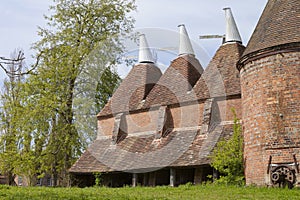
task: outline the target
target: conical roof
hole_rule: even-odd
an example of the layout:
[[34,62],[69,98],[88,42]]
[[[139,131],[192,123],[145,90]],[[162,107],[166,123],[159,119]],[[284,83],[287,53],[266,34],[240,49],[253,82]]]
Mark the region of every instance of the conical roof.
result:
[[251,38],[243,55],[247,55],[264,49],[285,44],[291,43],[300,42],[300,0],[269,0],[267,4]]
[[162,74],[159,68],[155,65],[151,63],[139,63],[133,67],[129,73],[126,77],[122,82],[109,101],[101,111],[98,115],[98,117],[110,116],[114,114],[122,112],[126,112],[139,109],[142,105],[143,101],[151,90],[157,81],[158,81]]
[[171,64],[148,95],[146,99],[145,108],[157,105],[169,105],[179,103],[185,101],[187,92],[191,90],[194,85],[200,77],[203,71],[202,67],[198,60],[192,55],[183,55],[173,60]]
[[187,93],[190,91],[200,77],[203,71],[203,69],[198,59],[195,58],[194,52],[187,32],[184,25],[179,25],[180,30],[179,31],[180,35],[179,46],[179,53],[178,57],[171,62],[171,64],[153,88],[147,97],[145,103],[144,108],[148,108],[152,106],[159,105],[169,105],[179,103],[185,101]]
[[146,97],[152,89],[161,76],[162,74],[159,68],[154,64],[154,60],[147,41],[145,35],[146,34],[141,34],[139,40],[139,63],[133,67],[127,76],[122,82],[112,97],[98,115],[98,117],[108,116],[122,112],[126,112],[136,110],[140,108],[144,105],[144,101]]
[[245,48],[242,44],[237,42],[233,43],[225,43],[219,48],[214,56],[203,73],[201,77],[195,85],[193,89],[198,99],[204,99],[214,97],[221,97],[240,94],[241,93],[240,84],[239,72],[236,68],[236,64],[240,58],[243,53]]

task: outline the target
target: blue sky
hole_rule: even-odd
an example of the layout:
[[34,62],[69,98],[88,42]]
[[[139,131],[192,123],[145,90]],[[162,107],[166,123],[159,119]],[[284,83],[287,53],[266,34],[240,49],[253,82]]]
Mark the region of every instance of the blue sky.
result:
[[[136,20],[136,28],[141,31],[151,31],[147,34],[159,30],[165,34],[172,34],[178,31],[177,25],[184,23],[193,42],[193,46],[202,50],[196,52],[198,57],[204,66],[207,63],[221,43],[220,39],[214,40],[199,40],[199,35],[208,34],[224,34],[225,30],[224,7],[231,7],[244,43],[246,45],[253,31],[262,12],[267,0],[209,0],[171,0],[137,0],[138,9],[133,15]],[[0,51],[0,56],[4,56],[9,57],[10,53],[16,48],[20,48],[24,49],[28,66],[33,60],[29,58],[35,53],[29,49],[31,44],[39,39],[37,35],[37,26],[45,26],[44,14],[49,15],[48,8],[52,3],[52,0],[11,0],[7,1],[1,1],[0,6],[0,20],[1,33],[0,42],[1,46]],[[167,38],[162,34],[153,34],[148,36],[148,43],[163,48],[167,46],[176,48],[177,44],[175,37],[167,43],[158,44],[157,41],[163,41]],[[4,72],[0,70],[0,77],[3,78]]]

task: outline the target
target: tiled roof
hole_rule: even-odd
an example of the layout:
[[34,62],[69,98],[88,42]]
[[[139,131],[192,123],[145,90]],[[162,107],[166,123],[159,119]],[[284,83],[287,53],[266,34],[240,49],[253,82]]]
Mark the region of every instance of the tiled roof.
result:
[[269,0],[267,4],[251,38],[243,55],[246,55],[261,50],[271,47],[289,43],[300,42],[300,0]]
[[160,139],[155,139],[154,134],[147,134],[135,136],[134,135],[130,135],[115,145],[111,143],[111,138],[101,139],[95,140],[93,144],[83,154],[72,167],[69,171],[73,173],[107,172],[112,171],[121,171],[146,170],[157,169],[169,166],[177,167],[188,166],[197,166],[210,163],[209,155],[220,138],[230,134],[232,131],[232,125],[221,126],[218,126],[207,134],[201,134],[199,130],[183,130],[173,131]]
[[186,95],[189,90],[191,90],[194,85],[200,77],[203,71],[202,67],[198,60],[192,55],[184,55],[180,56],[173,61],[169,67],[161,77],[149,94],[146,99],[145,106],[146,108],[151,106],[158,105],[168,105],[177,103],[182,102]]
[[239,72],[236,68],[236,64],[240,58],[245,48],[242,44],[238,43],[225,43],[219,48],[207,67],[201,77],[193,88],[196,95],[198,99],[203,99],[207,98],[223,96],[227,96],[241,93],[240,84]]
[[116,113],[125,112],[130,110],[134,110],[140,108],[140,104],[142,100],[143,100],[153,87],[156,82],[158,81],[161,76],[161,70],[153,64],[149,63],[141,63],[134,66],[127,76],[122,82],[110,100],[98,115],[98,117],[111,115]]
[[[102,172],[107,172],[112,171],[111,169],[99,161],[91,154],[89,150],[86,150],[75,163],[69,170],[70,172],[77,173],[85,173]],[[97,141],[96,139],[95,143]]]

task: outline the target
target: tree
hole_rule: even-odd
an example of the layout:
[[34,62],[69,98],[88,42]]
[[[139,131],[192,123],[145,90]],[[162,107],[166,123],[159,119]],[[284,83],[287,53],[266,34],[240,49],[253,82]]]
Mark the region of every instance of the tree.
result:
[[119,84],[121,80],[117,73],[109,68],[106,68],[103,72],[103,74],[97,83],[95,98],[96,110],[96,112],[100,112],[100,111],[106,104]]
[[[0,65],[11,78],[6,84],[6,91],[3,95],[1,118],[2,122],[1,150],[0,155],[2,161],[1,172],[6,172],[13,179],[14,174],[22,175],[30,185],[34,185],[37,179],[47,174],[52,175],[52,185],[68,185],[68,169],[79,156],[89,141],[95,137],[96,117],[97,111],[106,103],[114,88],[118,84],[120,79],[114,69],[114,65],[118,62],[119,56],[123,50],[121,38],[129,33],[133,26],[133,19],[127,14],[136,8],[133,0],[54,0],[55,5],[50,7],[52,15],[45,17],[48,22],[48,28],[39,28],[39,34],[42,39],[33,46],[37,53],[35,64],[28,70],[22,71],[13,68],[8,70],[4,65],[21,63],[24,59],[22,55],[12,59],[0,58]],[[94,118],[93,124],[83,123],[75,123],[88,118]],[[29,74],[25,80],[17,79],[26,74]]]
[[234,184],[244,184],[244,179],[243,156],[243,143],[241,127],[240,123],[236,116],[234,109],[232,111],[234,115],[233,134],[228,140],[222,139],[217,145],[212,154],[212,161],[211,165],[217,170],[219,171],[221,175],[220,179],[216,181],[217,183]]
[[11,54],[11,58],[8,59],[4,58],[1,59],[5,61],[0,64],[3,68],[3,64],[8,65],[4,68],[8,77],[4,80],[4,84],[0,99],[1,111],[0,115],[1,123],[0,151],[0,172],[6,175],[8,179],[8,184],[13,185],[16,171],[15,164],[19,158],[18,155],[20,151],[20,146],[22,146],[22,142],[20,139],[20,130],[18,124],[18,119],[20,118],[21,112],[20,106],[21,100],[21,95],[20,85],[24,79],[20,74],[24,73],[23,72],[24,68],[23,50],[16,50]]
[[[76,119],[73,110],[81,107],[73,103],[75,98],[79,93],[86,98],[89,96],[84,87],[77,87],[85,84],[84,78],[80,77],[84,74],[91,74],[96,68],[97,74],[107,70],[106,66],[113,66],[117,61],[117,56],[122,52],[121,37],[126,34],[132,29],[133,21],[128,15],[135,7],[134,0],[55,0],[56,5],[51,7],[53,15],[46,17],[49,27],[47,28],[40,28],[39,33],[41,40],[34,45],[34,49],[38,52],[39,58],[39,63],[37,67],[23,85],[23,95],[27,97],[23,104],[27,121],[24,128],[29,132],[23,132],[23,138],[26,134],[31,142],[29,147],[32,151],[30,155],[39,159],[35,161],[40,164],[41,174],[48,173],[52,175],[53,185],[68,185],[68,175],[67,171],[80,154],[84,147],[84,137],[75,125]],[[113,76],[106,81],[118,82],[118,79]],[[111,70],[110,73],[103,73],[109,76],[115,73]],[[93,101],[95,104],[95,96],[93,96]],[[94,62],[100,59],[102,62]]]
[[16,77],[20,77],[25,74],[24,73],[24,72],[20,70],[19,66],[23,66],[22,63],[23,63],[25,59],[23,50],[18,50],[20,51],[16,52],[17,51],[16,49],[13,53],[13,57],[10,58],[0,57],[0,66],[4,72],[5,72],[7,76],[11,78]]
[[117,87],[120,81],[120,78],[115,69],[115,64],[119,63],[121,46],[117,45],[111,41],[107,40],[98,44],[96,49],[92,51],[82,65],[82,70],[76,80],[73,104],[75,123],[76,128],[80,136],[84,140],[81,140],[81,144],[86,147],[89,143],[95,139],[97,132],[97,118],[95,117],[107,102],[112,95],[113,92]]

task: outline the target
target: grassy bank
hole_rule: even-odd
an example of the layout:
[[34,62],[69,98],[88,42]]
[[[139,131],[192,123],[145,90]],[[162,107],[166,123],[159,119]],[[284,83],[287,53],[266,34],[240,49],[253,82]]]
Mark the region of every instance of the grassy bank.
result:
[[199,186],[184,185],[176,188],[166,187],[141,187],[131,188],[127,187],[123,188],[82,188],[57,188],[35,187],[16,187],[0,186],[0,199],[28,199],[32,200],[45,199],[71,199],[69,200],[78,199],[110,199],[114,200],[153,199],[168,199],[172,200],[176,199],[180,200],[185,199],[191,200],[198,199],[211,199],[215,200],[232,199],[270,199],[274,200],[276,199],[285,200],[300,199],[300,189],[296,189],[290,190],[286,189],[270,188],[242,187],[238,187],[230,186],[230,187],[210,185]]

